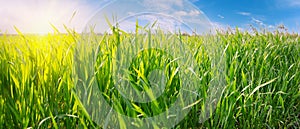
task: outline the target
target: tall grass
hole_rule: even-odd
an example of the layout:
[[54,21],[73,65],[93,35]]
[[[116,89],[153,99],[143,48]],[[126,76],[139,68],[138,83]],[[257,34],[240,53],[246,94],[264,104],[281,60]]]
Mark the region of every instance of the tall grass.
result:
[[[209,38],[210,42],[218,43],[225,53],[225,67],[224,72],[226,85],[213,113],[207,121],[199,123],[200,112],[205,104],[203,100],[192,106],[192,111],[174,128],[300,128],[300,45],[299,36],[279,33],[257,33],[237,32],[233,34],[225,33],[220,33]],[[100,113],[90,117],[84,105],[89,101],[81,101],[74,92],[74,86],[81,82],[72,73],[75,60],[74,55],[79,47],[78,43],[84,37],[70,30],[68,34],[50,34],[45,36],[25,35],[19,32],[17,36],[5,35],[0,37],[0,121],[0,128],[91,128],[100,127],[93,120]],[[120,96],[108,91],[106,87],[112,88],[109,81],[112,77],[108,63],[101,66],[102,61],[108,59],[115,45],[119,44],[120,40],[143,39],[136,37],[140,35],[115,35],[117,34],[100,36],[95,34],[92,40],[92,47],[85,50],[95,52],[98,46],[110,49],[101,49],[97,59],[98,63],[92,64],[96,69],[99,89],[94,89],[106,94],[106,101],[114,100],[112,104],[118,112],[133,117],[140,117],[154,115],[161,112],[161,109],[169,107],[163,99],[147,105],[129,104],[120,100]],[[204,38],[200,36],[182,36],[181,38],[189,47],[185,49],[192,53],[198,65],[198,73],[201,78],[198,94],[205,94],[207,87],[213,77],[211,66],[211,58],[203,45]],[[136,90],[140,92],[139,85],[147,86],[150,82],[141,77],[150,75],[148,71],[162,66],[171,60],[158,51],[149,51],[136,57],[142,59],[132,65],[130,80],[136,86]],[[176,86],[180,86],[175,77],[175,81],[171,80],[167,89],[171,90],[171,94],[167,96],[176,98]],[[169,81],[176,70],[177,64],[169,64],[169,70],[164,71]],[[144,127],[155,127],[160,125],[144,125],[138,123]],[[148,62],[160,62],[156,67]],[[83,69],[81,77],[86,77],[84,69]],[[121,121],[119,127],[124,125]],[[153,38],[162,38],[158,36]]]

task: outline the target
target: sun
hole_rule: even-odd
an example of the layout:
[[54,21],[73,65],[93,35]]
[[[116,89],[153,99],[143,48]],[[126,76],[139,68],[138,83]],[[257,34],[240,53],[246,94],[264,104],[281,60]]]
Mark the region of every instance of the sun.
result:
[[[16,2],[16,1],[12,2],[8,1],[4,3],[1,3],[2,5],[0,9],[0,17],[5,17],[0,23],[0,27],[2,31],[6,31],[9,33],[17,33],[15,27],[23,33],[38,34],[43,34],[52,33],[56,30],[52,27],[54,27],[61,32],[65,33],[64,25],[70,28],[82,28],[86,20],[91,13],[91,5],[87,3],[84,3],[81,1],[65,0],[61,1],[59,0],[47,1],[39,1],[31,0],[24,2],[20,1]],[[71,22],[70,20],[74,12],[79,12]]]

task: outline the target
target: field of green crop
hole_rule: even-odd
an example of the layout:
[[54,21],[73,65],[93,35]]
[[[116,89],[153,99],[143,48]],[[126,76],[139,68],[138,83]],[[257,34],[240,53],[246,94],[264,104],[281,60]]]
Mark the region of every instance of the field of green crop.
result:
[[[234,33],[220,33],[209,37],[199,36],[189,36],[171,35],[186,43],[185,51],[191,52],[199,70],[194,72],[201,78],[198,91],[199,97],[188,114],[175,128],[300,128],[300,36],[277,32],[271,33],[250,33],[238,31]],[[74,65],[78,65],[78,59],[83,59],[74,57],[81,48],[78,43],[84,36],[70,30],[68,34],[28,35],[21,34],[15,35],[0,35],[0,128],[105,128],[113,128],[106,123],[101,126],[94,121],[98,114],[92,116],[88,115],[87,110],[83,105],[90,103],[88,98],[82,102],[76,93],[82,93],[73,88],[81,82],[74,75]],[[151,50],[137,56],[130,66],[128,79],[139,93],[151,83],[145,79],[150,73],[149,71],[160,68],[166,68],[164,72],[168,83],[165,87],[168,92],[154,102],[137,104],[133,102],[121,100],[119,95],[113,87],[112,67],[114,66],[112,59],[116,50],[116,46],[125,41],[139,42],[147,44],[146,42],[160,40],[165,41],[169,38],[162,35],[128,34],[119,34],[116,29],[112,35],[93,35],[91,45],[84,51],[93,52],[98,48],[97,59],[94,65],[98,89],[92,89],[87,90],[99,91],[104,98],[119,113],[135,118],[157,115],[168,107],[177,97],[177,92],[182,83],[176,70],[179,66],[161,52],[157,50]],[[225,85],[219,100],[214,111],[206,121],[199,123],[200,112],[205,104],[201,97],[206,91],[214,76],[211,67],[211,58],[202,43],[207,40],[218,44],[224,54],[225,64],[223,73],[224,75]],[[144,125],[138,122],[135,127],[152,128],[163,128],[158,125]],[[126,128],[124,122],[121,118],[116,118],[119,124],[115,127]],[[85,69],[79,69],[80,77],[89,74]],[[83,89],[88,89],[89,84],[81,85]],[[80,60],[81,63],[92,63],[87,61]],[[174,48],[174,52],[180,51],[179,48]]]

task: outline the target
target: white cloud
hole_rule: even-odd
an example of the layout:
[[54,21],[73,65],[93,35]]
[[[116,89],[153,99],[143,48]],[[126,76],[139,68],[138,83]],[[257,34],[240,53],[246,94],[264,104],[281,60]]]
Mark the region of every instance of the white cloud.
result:
[[219,14],[218,17],[222,19],[226,18],[225,17]]
[[195,10],[191,10],[189,14],[191,15],[189,16],[197,16],[203,13],[199,12],[201,11]]
[[183,6],[183,2],[185,1],[181,0],[144,0],[143,3],[145,5],[149,7],[149,8],[153,8],[163,10],[171,9],[174,6],[181,7]]
[[252,22],[256,23],[257,24],[263,26],[261,25],[265,25],[263,21],[260,20],[253,17],[252,18]]
[[185,16],[189,14],[185,11],[178,11],[174,13],[174,15],[179,16]]
[[245,16],[250,16],[252,14],[248,12],[237,12],[237,14]]
[[203,13],[199,12],[201,11],[195,10],[191,10],[190,12],[184,11],[178,11],[174,13],[174,16],[180,17],[185,16],[197,16]]
[[271,25],[268,25],[268,29],[275,29],[275,26]]

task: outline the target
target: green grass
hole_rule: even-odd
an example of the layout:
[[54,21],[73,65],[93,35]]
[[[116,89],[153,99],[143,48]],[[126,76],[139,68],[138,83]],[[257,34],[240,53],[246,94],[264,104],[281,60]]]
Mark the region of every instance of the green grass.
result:
[[[118,113],[133,117],[140,117],[153,116],[162,112],[179,96],[175,93],[181,88],[180,74],[175,71],[180,65],[171,61],[177,57],[170,56],[159,50],[150,50],[138,55],[130,66],[128,79],[135,88],[132,92],[139,92],[150,86],[150,81],[146,79],[150,74],[150,70],[162,69],[167,81],[166,90],[171,91],[163,94],[172,101],[167,101],[165,96],[151,103],[140,104],[129,100],[124,101],[113,87],[113,79],[112,75],[115,65],[113,59],[118,56],[114,54],[119,43],[128,42],[147,44],[151,41],[167,41],[169,36],[161,35],[137,35],[116,33],[104,36],[92,35],[90,46],[80,46],[79,42],[83,40],[83,36],[71,31],[67,34],[51,34],[44,36],[24,35],[20,32],[18,36],[6,35],[0,37],[0,128],[94,128],[99,127],[94,120],[98,117],[107,117],[96,113],[89,117],[88,112],[93,110],[86,109],[83,105],[94,104],[90,97],[81,98],[80,94],[87,94],[93,91],[101,91],[106,101],[111,104]],[[197,64],[197,76],[201,77],[197,93],[200,96],[190,112],[175,128],[300,128],[300,43],[299,36],[286,33],[260,33],[250,34],[246,32],[236,32],[235,34],[221,33],[207,38],[200,36],[184,36],[170,35],[177,37],[188,46],[184,50],[191,53]],[[217,43],[225,54],[224,75],[226,85],[214,111],[206,121],[199,123],[200,112],[205,104],[200,97],[204,97],[209,85],[214,77],[213,69],[211,67],[212,58],[207,49],[203,45],[205,41]],[[89,78],[90,67],[80,66],[80,62],[87,66],[94,66],[97,78]],[[83,83],[97,79],[98,89],[90,89],[90,83]],[[96,54],[97,63],[90,62],[89,54]],[[119,123],[118,127],[124,127],[125,121],[120,118],[115,118]],[[136,123],[141,127],[155,127],[160,125],[143,125],[143,123]],[[76,73],[82,73],[74,77],[74,65],[81,69],[75,69]],[[179,48],[174,48],[174,53],[180,52]],[[109,124],[104,121],[103,125],[109,128]],[[128,61],[126,57],[122,57],[121,61]],[[93,94],[92,97],[99,97],[100,94]],[[123,49],[130,50],[125,44]],[[84,50],[88,55],[81,54]],[[147,92],[146,96],[153,96]],[[81,87],[75,89],[76,85]]]

